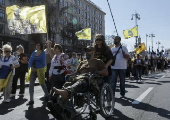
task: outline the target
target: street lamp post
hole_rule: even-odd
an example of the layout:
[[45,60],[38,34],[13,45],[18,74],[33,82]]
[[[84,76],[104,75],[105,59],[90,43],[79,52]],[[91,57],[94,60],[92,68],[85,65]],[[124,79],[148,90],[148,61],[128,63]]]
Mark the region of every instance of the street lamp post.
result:
[[146,33],[146,51],[147,49],[147,39],[148,35]]
[[149,37],[151,37],[152,47],[152,52],[153,50],[153,37],[155,37],[155,35],[154,34],[150,34]]
[[[137,27],[137,20],[140,20],[140,15],[137,13],[133,14],[132,13],[132,17],[131,19],[132,21],[134,16],[135,18],[135,24]],[[136,43],[135,47],[139,46],[138,45],[137,40],[138,36],[136,36],[136,41],[135,45]]]

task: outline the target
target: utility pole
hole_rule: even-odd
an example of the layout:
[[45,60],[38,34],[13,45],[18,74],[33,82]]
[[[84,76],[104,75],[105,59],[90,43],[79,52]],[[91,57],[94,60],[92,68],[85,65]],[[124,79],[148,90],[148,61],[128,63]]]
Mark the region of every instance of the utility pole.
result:
[[154,34],[150,34],[149,37],[151,37],[152,47],[152,52],[153,50],[153,37],[155,37],[155,35]]
[[146,52],[147,50],[147,39],[148,35],[146,33]]
[[[131,19],[132,21],[134,16],[135,18],[135,26],[137,26],[137,20],[140,20],[140,15],[139,14],[135,12],[135,14],[132,14],[132,17]],[[138,45],[138,36],[136,36],[136,40],[135,47],[139,46]],[[137,31],[138,31],[138,30],[137,29]]]

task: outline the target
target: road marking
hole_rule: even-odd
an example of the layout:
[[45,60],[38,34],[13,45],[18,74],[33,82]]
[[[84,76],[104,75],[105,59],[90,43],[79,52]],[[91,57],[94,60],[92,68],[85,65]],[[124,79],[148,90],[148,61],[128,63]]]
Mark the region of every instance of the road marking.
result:
[[166,76],[164,75],[160,78],[164,78]]
[[39,97],[35,97],[38,98],[42,98],[44,96],[37,96]]
[[139,96],[136,100],[131,103],[133,104],[139,104],[147,95],[153,88],[154,87],[149,87],[146,91]]

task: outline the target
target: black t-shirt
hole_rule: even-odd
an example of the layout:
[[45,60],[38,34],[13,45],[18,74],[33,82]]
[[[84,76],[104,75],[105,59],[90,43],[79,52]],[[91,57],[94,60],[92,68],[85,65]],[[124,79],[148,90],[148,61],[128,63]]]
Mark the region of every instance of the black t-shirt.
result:
[[[94,58],[96,58],[102,60],[106,65],[108,61],[112,59],[113,56],[111,50],[109,49],[104,53],[102,52],[102,48],[98,49],[100,48],[96,49],[94,56]],[[109,75],[111,75],[111,66],[109,66],[108,69]]]
[[16,73],[20,73],[20,72],[24,73],[28,71],[28,64],[29,63],[25,64],[20,61],[24,58],[22,57],[27,57],[27,55],[23,53],[22,52],[19,56],[18,54],[18,58],[20,66],[21,67],[19,67],[15,69],[16,71]]

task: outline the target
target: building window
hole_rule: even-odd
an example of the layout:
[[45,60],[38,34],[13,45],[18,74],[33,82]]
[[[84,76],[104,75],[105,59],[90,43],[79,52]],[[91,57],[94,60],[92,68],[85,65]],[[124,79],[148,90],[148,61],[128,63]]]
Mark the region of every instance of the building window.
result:
[[77,7],[74,7],[74,12],[76,15],[77,11]]
[[84,18],[84,11],[82,9],[81,14]]
[[78,13],[81,14],[81,11],[78,7]]
[[80,22],[80,17],[78,17],[78,22]]
[[5,19],[5,11],[1,9],[0,10],[0,21],[4,21]]
[[6,3],[4,1],[6,0],[0,0],[0,5],[4,5]]
[[78,0],[78,6],[80,6],[80,0]]
[[64,0],[60,0],[60,5],[64,6]]
[[85,12],[85,19],[87,19],[87,12]]
[[74,4],[78,5],[77,4],[77,0],[74,0]]
[[0,25],[0,34],[5,34],[5,25],[1,24]]

